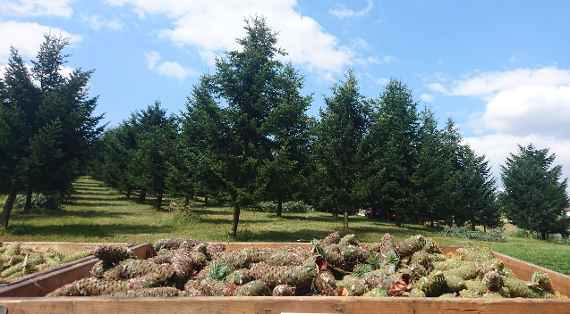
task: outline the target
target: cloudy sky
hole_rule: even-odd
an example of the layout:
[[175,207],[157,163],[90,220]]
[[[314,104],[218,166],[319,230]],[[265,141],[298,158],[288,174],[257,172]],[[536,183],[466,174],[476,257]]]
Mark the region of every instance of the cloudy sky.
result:
[[474,0],[400,1],[390,0],[160,0],[0,0],[0,69],[7,59],[10,46],[15,46],[28,60],[34,56],[44,33],[52,31],[69,37],[72,43],[69,66],[96,70],[91,93],[100,96],[99,110],[111,124],[116,124],[132,112],[158,99],[172,112],[179,112],[183,107],[184,100],[201,73],[212,72],[214,59],[224,51],[235,47],[235,38],[242,34],[243,19],[262,14],[279,34],[279,45],[288,51],[288,58],[306,77],[306,93],[315,95],[311,114],[316,114],[331,86],[349,66],[357,72],[365,96],[377,97],[388,78],[401,79],[409,85],[421,105],[431,106],[441,121],[451,117],[458,122],[466,139],[478,152],[487,156],[496,168],[518,144],[534,143],[540,147],[550,147],[564,165],[566,174],[570,174],[570,45],[568,38],[570,4],[566,1]]

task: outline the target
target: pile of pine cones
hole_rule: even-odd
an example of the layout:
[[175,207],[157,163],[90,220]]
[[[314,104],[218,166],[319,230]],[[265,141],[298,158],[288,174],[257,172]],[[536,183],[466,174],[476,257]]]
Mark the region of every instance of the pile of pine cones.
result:
[[332,233],[322,240],[313,242],[311,247],[291,247],[280,249],[253,248],[236,251],[226,251],[225,246],[192,240],[176,239],[161,240],[154,244],[155,256],[147,259],[136,259],[127,248],[108,246],[98,247],[93,254],[100,260],[91,270],[91,277],[79,280],[53,291],[49,296],[167,297],[180,296],[290,296],[299,295],[342,296],[367,296],[495,298],[515,297],[534,298],[550,298],[561,297],[554,292],[549,277],[540,271],[533,275],[531,282],[525,282],[515,277],[487,248],[461,248],[454,254],[445,256],[434,241],[419,235],[396,243],[389,234],[385,234],[379,243],[368,245],[359,242],[353,234],[341,237],[339,233]]
[[88,251],[76,253],[77,254],[67,255],[54,250],[40,251],[25,247],[18,243],[4,244],[0,243],[0,284],[6,284],[14,281],[25,275],[40,271],[44,271],[48,269],[89,255]]

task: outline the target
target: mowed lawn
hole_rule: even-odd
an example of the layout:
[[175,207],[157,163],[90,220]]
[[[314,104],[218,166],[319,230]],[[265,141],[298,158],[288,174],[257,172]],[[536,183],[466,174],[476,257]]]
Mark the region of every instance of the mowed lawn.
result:
[[[62,211],[23,216],[16,210],[8,232],[0,233],[0,241],[62,241],[85,242],[120,242],[137,243],[172,237],[186,237],[203,240],[216,241],[230,241],[228,234],[231,226],[232,212],[228,207],[205,207],[196,203],[193,218],[185,219],[165,211],[156,211],[148,204],[141,204],[125,199],[122,195],[98,182],[88,178],[81,178],[76,184],[72,202]],[[378,241],[387,232],[400,239],[415,234],[421,234],[435,238],[441,245],[479,245],[488,246],[495,250],[570,275],[570,246],[529,239],[509,237],[507,242],[497,243],[470,241],[440,237],[438,233],[420,226],[408,226],[401,228],[391,224],[370,220],[363,217],[351,217],[350,232],[354,233],[363,241],[371,242]],[[276,218],[273,214],[250,211],[242,211],[238,241],[309,241],[316,238],[321,238],[333,231],[342,229],[342,221],[334,219],[330,214],[317,212],[304,214],[285,214],[283,218]]]

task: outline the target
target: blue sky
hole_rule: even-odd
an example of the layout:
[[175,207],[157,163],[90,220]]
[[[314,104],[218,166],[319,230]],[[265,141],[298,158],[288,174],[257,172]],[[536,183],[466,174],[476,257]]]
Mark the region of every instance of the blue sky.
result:
[[532,142],[542,147],[550,147],[570,174],[570,43],[568,39],[570,3],[566,1],[474,0],[401,1],[375,0],[336,1],[308,0],[162,0],[0,0],[0,71],[11,45],[15,45],[28,60],[33,57],[45,31],[59,32],[72,39],[70,66],[96,70],[91,87],[92,94],[101,96],[98,109],[112,125],[117,123],[133,112],[159,99],[173,114],[182,110],[185,98],[201,73],[211,73],[214,57],[235,46],[234,39],[242,34],[243,18],[257,14],[265,16],[272,27],[279,32],[279,45],[289,52],[287,59],[306,77],[306,94],[315,95],[311,113],[316,115],[331,87],[349,67],[353,68],[360,80],[363,95],[377,98],[388,78],[406,81],[420,104],[431,106],[441,121],[450,116],[458,122],[467,142],[490,159],[495,169],[516,145]]

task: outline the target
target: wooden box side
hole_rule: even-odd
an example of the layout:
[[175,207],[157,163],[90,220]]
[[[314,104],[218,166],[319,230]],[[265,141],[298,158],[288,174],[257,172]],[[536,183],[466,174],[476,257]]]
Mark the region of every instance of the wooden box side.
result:
[[539,313],[546,314],[570,314],[570,302],[557,300],[507,299],[448,299],[426,298],[381,298],[359,297],[194,297],[192,298],[151,298],[129,299],[103,298],[41,298],[0,300],[1,304],[7,308],[9,314],[29,314],[33,313],[52,314],[80,314],[113,313],[129,314],[140,313],[164,313],[197,314],[207,313],[218,314],[240,314],[251,313],[260,314],[305,313],[338,314],[386,313],[401,314],[405,313],[424,314],[432,313],[523,314]]
[[[96,257],[90,256],[60,266],[53,269],[35,274],[13,283],[0,289],[0,297],[39,297],[44,296],[50,292],[64,285],[79,279],[87,277],[92,267],[97,261]],[[146,258],[152,254],[152,248],[150,244],[142,244],[131,247],[135,255],[142,258]]]

